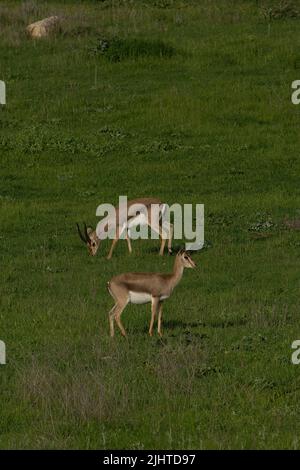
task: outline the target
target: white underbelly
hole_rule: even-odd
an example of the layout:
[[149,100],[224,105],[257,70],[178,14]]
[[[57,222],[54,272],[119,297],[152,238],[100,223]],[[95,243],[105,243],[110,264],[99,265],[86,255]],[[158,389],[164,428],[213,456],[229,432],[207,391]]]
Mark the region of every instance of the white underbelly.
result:
[[152,301],[152,297],[151,295],[147,293],[135,292],[130,291],[129,294],[129,301],[134,304],[143,304],[148,303]]
[[167,299],[169,296],[170,295],[164,295],[160,296],[160,301]]
[[[152,298],[151,294],[139,292],[135,292],[131,291],[129,293],[129,302],[131,302],[133,304],[143,304],[152,302],[153,299]],[[160,296],[159,300],[162,301],[168,298],[170,296],[168,295],[163,295],[161,296]]]

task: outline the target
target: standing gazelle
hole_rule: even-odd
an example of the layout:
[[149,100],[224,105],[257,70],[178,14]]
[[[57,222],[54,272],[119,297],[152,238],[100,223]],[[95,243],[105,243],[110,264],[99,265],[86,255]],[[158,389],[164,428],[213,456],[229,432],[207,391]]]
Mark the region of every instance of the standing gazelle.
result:
[[[168,239],[168,250],[170,254],[172,251],[173,225],[165,221],[164,224],[164,230],[151,219],[151,206],[154,205],[158,206],[159,210],[159,218],[161,219],[167,205],[157,198],[140,198],[127,201],[127,214],[125,214],[125,219],[126,221],[121,227],[118,223],[121,209],[118,205],[115,210],[116,220],[115,231],[115,235],[110,248],[107,259],[111,258],[116,244],[124,232],[127,241],[129,253],[132,252],[130,237],[130,230],[134,227],[147,225],[160,235],[161,241],[161,245],[159,254],[163,255],[166,242]],[[78,232],[81,239],[87,246],[90,255],[95,256],[100,245],[101,239],[101,235],[106,233],[108,229],[108,223],[104,223],[97,232],[84,224],[84,233],[81,232],[77,223]],[[138,212],[135,216],[130,215],[129,209],[134,206]]]
[[123,311],[128,303],[140,304],[152,302],[152,312],[149,330],[149,335],[152,336],[155,317],[158,311],[158,334],[162,336],[161,328],[162,318],[162,304],[165,299],[169,298],[177,284],[179,283],[182,277],[184,268],[195,268],[196,264],[185,250],[180,250],[176,257],[172,274],[152,273],[126,273],[113,277],[107,285],[109,292],[115,301],[115,304],[109,313],[110,335],[114,337],[114,320],[115,320],[123,336],[127,336],[120,318]]

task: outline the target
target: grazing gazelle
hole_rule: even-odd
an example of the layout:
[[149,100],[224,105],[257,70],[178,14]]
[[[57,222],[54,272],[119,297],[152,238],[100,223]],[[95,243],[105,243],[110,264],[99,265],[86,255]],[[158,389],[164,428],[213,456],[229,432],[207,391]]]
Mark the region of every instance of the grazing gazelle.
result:
[[[151,206],[156,205],[159,209],[159,218],[161,218],[165,211],[167,205],[156,198],[140,198],[127,201],[127,208],[128,212],[125,216],[126,221],[122,226],[118,225],[120,209],[119,205],[115,210],[116,220],[115,233],[115,237],[112,242],[107,258],[110,259],[116,244],[123,233],[125,233],[129,252],[132,252],[130,237],[130,229],[137,226],[148,226],[158,233],[161,239],[161,245],[159,254],[163,255],[166,242],[168,238],[168,250],[170,254],[172,251],[173,225],[166,222],[164,224],[164,230],[153,221],[151,219]],[[100,232],[92,229],[84,224],[84,233],[81,232],[78,223],[77,226],[78,232],[81,239],[87,246],[89,252],[93,257],[97,253],[101,240],[101,235],[106,233],[108,229],[108,223],[105,222],[100,228]],[[133,205],[136,209],[141,211],[136,215],[130,215],[129,210]]]
[[152,303],[152,312],[149,330],[149,335],[152,336],[153,332],[153,326],[157,311],[158,313],[158,334],[162,336],[161,328],[162,318],[162,304],[165,299],[169,298],[177,284],[179,283],[182,277],[184,268],[195,268],[196,264],[185,250],[180,250],[176,257],[172,274],[152,273],[126,273],[113,277],[107,285],[108,291],[115,300],[115,304],[109,313],[110,335],[114,337],[114,320],[115,320],[123,336],[127,336],[120,318],[123,311],[128,303],[139,304]]

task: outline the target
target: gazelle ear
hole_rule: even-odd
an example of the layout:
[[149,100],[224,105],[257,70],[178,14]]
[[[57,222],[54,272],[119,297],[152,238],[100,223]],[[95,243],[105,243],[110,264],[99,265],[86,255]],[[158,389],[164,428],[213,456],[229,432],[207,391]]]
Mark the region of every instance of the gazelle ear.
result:
[[87,227],[87,232],[89,236],[93,231],[94,231],[92,227]]

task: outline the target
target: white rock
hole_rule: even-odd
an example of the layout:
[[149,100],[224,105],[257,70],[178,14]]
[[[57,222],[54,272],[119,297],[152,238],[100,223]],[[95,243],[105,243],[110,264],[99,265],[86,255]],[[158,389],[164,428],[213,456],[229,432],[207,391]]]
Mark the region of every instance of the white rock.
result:
[[49,17],[31,24],[26,28],[27,33],[33,38],[40,38],[49,36],[50,34],[55,32],[59,30],[60,26],[60,20],[58,16],[53,16]]

